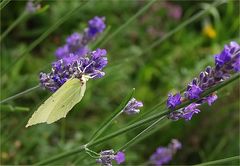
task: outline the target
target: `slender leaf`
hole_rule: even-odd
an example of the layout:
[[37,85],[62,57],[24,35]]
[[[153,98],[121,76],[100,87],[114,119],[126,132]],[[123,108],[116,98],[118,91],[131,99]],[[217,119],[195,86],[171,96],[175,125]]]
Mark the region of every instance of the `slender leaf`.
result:
[[10,105],[2,105],[0,106],[1,110],[1,111],[12,112],[25,112],[31,110],[27,107],[14,106]]
[[13,30],[16,26],[28,17],[29,15],[27,11],[24,11],[12,24],[8,27],[6,31],[4,31],[0,37],[0,41],[1,43],[3,39],[7,36],[9,32]]
[[3,0],[0,4],[0,11],[11,1],[9,0]]
[[126,105],[133,96],[135,89],[133,89],[124,99],[118,107],[108,119],[99,127],[93,135],[89,142],[90,143],[91,143],[104,132],[107,128],[112,122],[114,120],[122,113],[122,111]]
[[223,159],[213,161],[197,164],[194,166],[202,166],[215,165],[219,165],[225,163],[225,164],[229,162],[235,161],[239,161],[240,160],[240,156],[233,156],[235,157],[231,157]]
[[164,116],[160,118],[154,122],[149,126],[141,132],[138,134],[124,145],[125,146],[123,146],[117,151],[124,151],[132,144],[141,136],[146,133],[152,128],[165,118],[167,116]]
[[38,38],[27,48],[17,57],[14,62],[10,64],[9,63],[7,71],[9,71],[8,69],[10,69],[17,61],[25,56],[29,55],[28,53],[31,51],[47,37],[53,32],[61,25],[75,14],[80,11],[78,10],[85,5],[88,1],[83,1],[83,3],[81,3],[77,6],[71,10],[62,17],[47,30]]
[[4,103],[11,100],[15,99],[21,96],[31,92],[38,89],[40,86],[41,85],[37,85],[33,87],[19,93],[7,98],[0,101],[0,104]]
[[130,18],[123,24],[111,34],[103,41],[99,47],[103,46],[105,44],[115,36],[123,30],[139,16],[145,12],[156,0],[150,0],[148,4],[146,5],[141,9],[134,15]]

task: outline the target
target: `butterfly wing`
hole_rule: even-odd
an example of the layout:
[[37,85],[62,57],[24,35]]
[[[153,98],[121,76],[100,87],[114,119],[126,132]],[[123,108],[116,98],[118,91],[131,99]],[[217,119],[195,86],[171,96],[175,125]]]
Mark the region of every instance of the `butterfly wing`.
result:
[[64,83],[55,93],[51,96],[34,112],[32,116],[29,120],[26,126],[26,127],[40,123],[44,123],[45,122],[48,124],[52,123],[64,117],[66,117],[67,113],[79,102],[80,102],[84,95],[86,88],[86,82],[87,80],[83,78],[81,82],[78,78],[73,78]]

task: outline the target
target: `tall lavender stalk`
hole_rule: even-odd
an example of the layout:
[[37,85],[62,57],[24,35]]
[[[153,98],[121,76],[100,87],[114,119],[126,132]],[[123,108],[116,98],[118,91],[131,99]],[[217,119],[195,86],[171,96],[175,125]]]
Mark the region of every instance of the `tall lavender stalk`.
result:
[[178,93],[174,95],[170,93],[167,102],[167,107],[171,110],[175,109],[179,105],[184,101],[191,100],[198,100],[192,103],[185,107],[177,111],[171,112],[168,116],[169,119],[176,120],[180,119],[191,120],[192,116],[200,112],[198,108],[201,104],[207,103],[210,107],[217,99],[217,95],[215,92],[205,97],[201,97],[201,94],[210,88],[218,84],[231,77],[231,74],[235,73],[240,71],[240,45],[234,41],[229,44],[225,46],[223,50],[218,54],[214,56],[215,60],[215,66],[213,67],[208,66],[204,71],[200,73],[198,78],[194,78],[188,85],[186,91],[184,92],[184,96],[182,96]]
[[66,40],[66,44],[58,48],[55,53],[57,60],[52,63],[52,71],[49,73],[40,72],[40,83],[42,87],[51,91],[54,92],[59,88],[69,79],[73,77],[81,79],[82,75],[87,75],[91,78],[100,78],[106,74],[102,70],[107,64],[106,50],[102,49],[97,49],[94,51],[90,51],[88,47],[89,42],[95,39],[99,34],[103,32],[105,28],[104,17],[100,17],[96,16],[88,22],[88,27],[85,29],[83,35],[76,32],[69,36]]

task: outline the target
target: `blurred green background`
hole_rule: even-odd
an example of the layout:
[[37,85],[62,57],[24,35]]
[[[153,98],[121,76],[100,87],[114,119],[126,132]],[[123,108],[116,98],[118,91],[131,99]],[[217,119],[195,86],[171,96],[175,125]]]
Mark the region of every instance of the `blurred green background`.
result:
[[[157,0],[144,12],[117,34],[100,47],[107,49],[109,62],[105,70],[106,74],[103,78],[89,81],[86,93],[83,100],[69,113],[67,117],[50,125],[42,124],[28,128],[24,127],[29,117],[35,110],[51,93],[45,90],[38,89],[1,105],[1,165],[29,165],[86,143],[94,131],[114,110],[132,88],[136,88],[135,97],[143,102],[144,106],[139,115],[131,116],[121,115],[104,135],[122,128],[155,105],[166,99],[168,92],[174,92],[179,91],[183,88],[208,65],[214,65],[213,55],[221,51],[224,45],[233,40],[239,41],[239,1],[231,0],[215,8],[211,8],[210,12],[178,31],[149,51],[145,52],[154,41],[163,38],[179,25],[210,5],[214,1],[169,1]],[[55,60],[54,53],[57,47],[63,45],[67,36],[74,32],[81,32],[87,25],[88,20],[96,16],[106,16],[107,32],[102,41],[127,21],[143,7],[147,4],[148,0],[101,0],[91,0],[78,9],[75,13],[29,52],[25,52],[33,42],[70,11],[81,3],[76,0],[61,1],[43,0],[39,11],[33,14],[27,14],[1,42],[1,100],[37,85],[40,71],[50,71],[51,62]],[[239,155],[239,80],[218,92],[219,100],[211,107],[203,106],[199,109],[203,111],[188,122],[181,120],[173,123],[166,119],[167,124],[160,128],[156,128],[153,134],[137,143],[126,151],[126,165],[131,164],[138,165],[146,162],[158,146],[166,146],[173,137],[182,142],[183,148],[174,157],[170,164],[194,164]],[[24,12],[27,1],[17,1],[11,0],[1,11],[1,35]],[[133,131],[116,137],[92,149],[98,152],[102,149],[118,149],[147,126],[143,126]],[[56,162],[55,164],[74,165],[87,165],[94,160],[85,154],[81,153]],[[82,156],[86,156],[83,162],[79,160]]]

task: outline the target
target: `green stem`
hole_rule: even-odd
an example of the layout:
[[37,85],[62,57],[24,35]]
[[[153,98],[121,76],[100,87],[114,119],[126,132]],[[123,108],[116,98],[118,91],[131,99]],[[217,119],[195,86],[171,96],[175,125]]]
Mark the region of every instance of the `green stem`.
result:
[[78,163],[81,162],[82,164],[82,161],[88,156],[83,154],[82,156],[77,156],[73,162],[72,161],[72,165],[76,166],[81,164]]
[[[154,115],[135,123],[120,130],[106,136],[93,142],[88,144],[88,147],[92,147],[100,144],[105,141],[122,134],[126,132],[136,128],[140,126],[148,123],[165,116],[166,115],[172,112],[172,111],[165,110],[165,111]],[[78,148],[65,152],[62,153],[40,162],[35,165],[45,165],[60,159],[66,157],[70,156],[83,151],[86,146],[81,146]],[[229,79],[205,91],[201,96],[202,97],[208,96],[210,94],[226,86],[232,82],[236,80],[240,77],[240,73],[236,74]],[[188,101],[183,103],[177,107],[174,111],[175,111],[188,105],[191,103],[197,101],[195,100],[191,100],[193,101]]]
[[143,125],[147,124],[151,122],[168,114],[169,113],[166,109],[163,113],[159,113],[155,115],[149,117],[145,119],[139,121],[128,126],[110,134],[97,140],[91,144],[87,145],[90,147],[90,146],[94,146],[99,144],[111,138],[113,138],[124,133],[137,128],[142,126]]
[[235,157],[231,157],[223,159],[212,161],[199,164],[194,165],[197,166],[201,166],[214,165],[212,164],[217,165],[224,163],[237,160],[240,160],[240,156],[233,156]]
[[0,5],[0,11],[11,1],[9,0],[3,0]]
[[167,116],[164,116],[160,118],[154,122],[152,124],[142,131],[137,135],[129,141],[117,151],[125,151],[129,146],[135,142],[135,140],[139,139],[137,138],[141,136],[156,125],[166,117]]
[[91,157],[95,159],[98,159],[100,157],[94,156],[89,152],[87,151],[85,152]]
[[11,100],[15,99],[21,96],[33,91],[39,88],[40,86],[41,85],[37,85],[33,87],[19,93],[7,98],[0,101],[0,104],[4,103]]
[[90,152],[97,156],[99,156],[99,154],[87,148],[85,148],[85,150]]
[[29,16],[28,13],[29,12],[24,11],[12,24],[8,27],[6,31],[4,31],[2,35],[0,37],[0,42],[7,36],[9,32],[13,30],[17,25]]
[[88,144],[90,144],[104,132],[109,126],[113,121],[114,120],[121,114],[124,107],[125,107],[129,100],[131,100],[132,97],[134,93],[135,89],[133,89],[125,98],[121,103],[117,109],[113,112],[112,116],[107,119],[97,130],[93,135],[90,140]]
[[158,131],[162,128],[166,126],[172,122],[172,121],[167,120],[160,124],[158,127],[156,127],[144,135],[140,137],[131,144],[130,146],[132,146],[147,138],[153,134]]
[[120,32],[131,23],[139,16],[145,12],[156,0],[151,0],[149,3],[142,8],[134,15],[129,19],[122,25],[111,34],[103,41],[99,47],[101,47],[105,44],[111,39],[115,36]]
[[83,146],[85,145],[81,146],[73,150],[67,152],[63,152],[63,153],[57,155],[43,161],[41,161],[33,165],[46,165],[53,162],[66,157],[73,155],[77,153],[83,152],[85,150],[85,146]]
[[30,110],[28,107],[13,106],[11,105],[1,105],[0,107],[2,111],[7,112],[26,112]]
[[16,60],[12,62],[12,63],[8,65],[8,67],[7,71],[19,60],[24,57],[30,54],[27,54],[31,51],[40,43],[48,36],[57,29],[57,28],[71,17],[72,17],[72,15],[79,11],[80,8],[85,5],[88,1],[84,1],[83,4],[81,3],[77,6],[71,10],[66,14],[62,17],[46,31],[37,39],[26,49],[18,56],[18,58],[14,59]]

